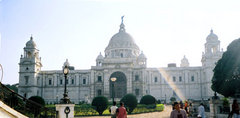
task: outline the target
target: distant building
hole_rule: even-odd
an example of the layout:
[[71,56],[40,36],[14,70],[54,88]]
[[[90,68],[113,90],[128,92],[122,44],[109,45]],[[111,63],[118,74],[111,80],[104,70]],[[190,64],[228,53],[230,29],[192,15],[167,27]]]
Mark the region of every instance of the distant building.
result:
[[[114,85],[115,97],[118,100],[128,93],[136,95],[138,99],[147,94],[153,95],[157,99],[169,101],[172,96],[177,98],[177,100],[194,99],[198,100],[203,99],[207,99],[214,95],[211,89],[211,79],[213,75],[213,68],[215,67],[215,63],[221,58],[223,52],[220,49],[220,42],[212,30],[206,39],[205,50],[202,54],[202,66],[196,67],[190,67],[188,60],[184,55],[179,68],[174,63],[168,64],[168,67],[152,68],[147,68],[147,58],[140,50],[138,46],[134,41],[131,35],[126,32],[123,21],[120,26],[119,32],[114,35],[110,40],[108,46],[106,47],[104,56],[100,53],[96,59],[96,65],[87,70],[76,70],[72,66],[69,75],[67,84],[68,94],[72,102],[79,103],[79,101],[85,101],[90,102],[95,97],[101,95],[111,98],[112,94],[112,83],[109,78],[116,77],[117,79]],[[36,95],[43,97],[47,103],[54,103],[62,98],[62,96],[64,89],[64,76],[61,69],[57,70],[47,71],[41,70],[42,65],[38,50],[36,45],[31,37],[24,48],[24,55],[21,55],[19,66],[20,66],[19,77],[19,94],[28,97]],[[67,59],[64,64],[69,64]]]

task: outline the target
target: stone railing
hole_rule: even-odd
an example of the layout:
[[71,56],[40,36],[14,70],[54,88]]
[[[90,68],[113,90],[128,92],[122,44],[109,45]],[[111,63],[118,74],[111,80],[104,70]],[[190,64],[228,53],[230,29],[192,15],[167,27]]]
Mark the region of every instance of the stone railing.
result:
[[54,118],[56,117],[56,113],[55,109],[49,109],[33,101],[29,100],[10,89],[4,85],[0,82],[0,100],[5,104],[17,111],[31,118]]

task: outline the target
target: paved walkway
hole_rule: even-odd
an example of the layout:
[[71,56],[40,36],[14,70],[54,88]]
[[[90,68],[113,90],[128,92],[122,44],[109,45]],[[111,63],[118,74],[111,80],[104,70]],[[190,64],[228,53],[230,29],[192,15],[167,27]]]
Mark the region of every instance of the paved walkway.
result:
[[[128,115],[128,118],[168,118],[170,117],[170,113],[172,110],[172,106],[166,106],[164,110],[165,111],[159,112],[145,113],[142,114]],[[76,117],[79,118],[110,118],[110,116],[94,116],[92,117]]]

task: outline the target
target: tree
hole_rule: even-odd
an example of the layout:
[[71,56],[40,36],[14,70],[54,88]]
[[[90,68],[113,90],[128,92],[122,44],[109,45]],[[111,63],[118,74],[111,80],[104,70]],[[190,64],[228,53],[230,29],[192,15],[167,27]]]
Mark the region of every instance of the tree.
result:
[[108,105],[108,99],[106,97],[102,96],[98,96],[94,98],[92,102],[92,105],[95,110],[100,114],[98,115],[102,115],[103,112],[105,112],[103,111],[107,109]]
[[156,104],[156,100],[155,97],[154,97],[150,95],[146,95],[142,97],[140,101],[140,104],[150,105],[151,104]]
[[240,39],[235,39],[237,40],[232,41],[230,45],[227,47],[227,51],[223,53],[222,58],[219,60],[218,61],[213,71],[214,73],[212,80],[212,87],[211,85],[212,90],[217,92],[225,96],[226,97],[230,97],[228,96],[234,97],[235,93],[238,91],[240,91],[239,84],[240,86],[240,73],[239,75],[240,69]]
[[7,87],[17,93],[18,93],[18,84],[12,84],[14,85],[6,84],[8,85],[4,85]]
[[176,98],[175,97],[171,97],[170,100],[171,102],[175,102],[176,100]]
[[136,96],[135,96],[132,94],[128,94],[124,96],[120,101],[121,102],[123,102],[125,107],[126,107],[128,113],[131,114],[134,109],[135,109],[137,105],[137,101]]
[[[43,107],[45,106],[45,102],[43,98],[39,96],[33,96],[29,98],[27,102],[27,107],[33,114],[34,112],[34,117],[35,117],[39,116],[41,112]],[[35,104],[36,103],[38,104]],[[39,106],[40,105],[42,106]]]

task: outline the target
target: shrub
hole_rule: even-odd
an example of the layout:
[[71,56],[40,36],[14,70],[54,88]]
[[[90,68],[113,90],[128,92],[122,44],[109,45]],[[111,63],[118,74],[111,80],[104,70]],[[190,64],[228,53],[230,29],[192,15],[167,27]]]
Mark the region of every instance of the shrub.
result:
[[103,113],[106,108],[107,110],[108,104],[108,99],[106,97],[102,96],[98,96],[94,98],[92,102],[92,105],[95,110],[100,114],[98,115],[102,115],[102,113]]
[[176,100],[176,98],[175,97],[171,97],[170,100],[171,102],[175,102]]
[[45,106],[45,102],[43,98],[39,96],[33,96],[29,98],[29,100],[33,101],[43,106]]
[[154,97],[150,95],[146,95],[142,97],[140,101],[140,104],[150,105],[151,104],[156,104],[156,100],[155,97]]
[[223,103],[224,108],[225,107],[229,107],[229,102],[228,98],[225,97],[222,99]]
[[135,96],[132,94],[128,94],[124,96],[120,101],[121,102],[123,102],[126,108],[128,113],[131,114],[134,109],[135,109],[137,105],[137,101],[136,96]]

